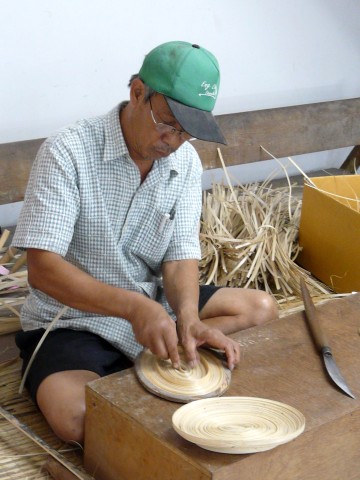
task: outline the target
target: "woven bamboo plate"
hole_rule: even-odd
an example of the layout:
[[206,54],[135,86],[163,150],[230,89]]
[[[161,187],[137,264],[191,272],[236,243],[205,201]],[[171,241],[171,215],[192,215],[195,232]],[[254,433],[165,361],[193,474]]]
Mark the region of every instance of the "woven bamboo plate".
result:
[[177,433],[185,439],[207,450],[230,454],[248,454],[268,450],[292,440],[302,433],[305,427],[305,418],[302,413],[290,406],[276,401],[252,397],[224,397],[213,399],[203,399],[180,407],[174,414],[172,418],[173,427]]
[[185,359],[183,351],[179,347],[180,361],[180,370],[173,369],[170,360],[162,360],[153,355],[149,350],[145,350],[139,354],[135,362],[135,371],[140,382],[148,391],[160,397],[176,402],[185,403],[204,398],[221,396],[228,388],[231,381],[231,372],[215,354],[203,349],[199,350],[200,361],[194,368],[190,368]]

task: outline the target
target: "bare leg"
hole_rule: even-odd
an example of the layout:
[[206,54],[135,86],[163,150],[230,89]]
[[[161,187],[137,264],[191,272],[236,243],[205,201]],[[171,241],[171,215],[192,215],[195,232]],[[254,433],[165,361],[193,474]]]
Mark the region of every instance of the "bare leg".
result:
[[275,302],[270,295],[265,292],[251,289],[231,288],[222,288],[217,291],[209,300],[200,312],[200,319],[204,321],[207,325],[217,328],[227,335],[253,326],[260,325],[278,318],[278,310]]
[[39,407],[50,426],[56,435],[63,440],[67,442],[74,441],[82,444],[84,437],[85,396],[85,385],[89,382],[98,378],[99,375],[93,372],[85,370],[72,370],[59,372],[52,374],[43,380],[39,387],[37,394],[37,400]]

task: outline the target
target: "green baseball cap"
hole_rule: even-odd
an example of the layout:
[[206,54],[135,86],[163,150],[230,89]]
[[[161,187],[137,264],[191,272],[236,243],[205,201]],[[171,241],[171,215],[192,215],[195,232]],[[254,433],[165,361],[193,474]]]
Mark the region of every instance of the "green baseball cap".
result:
[[146,56],[139,72],[140,79],[157,92],[164,96],[175,118],[186,132],[198,139],[226,144],[226,141],[212,113],[218,95],[220,79],[219,63],[212,53],[196,44],[180,41],[172,41],[160,45],[149,52]]

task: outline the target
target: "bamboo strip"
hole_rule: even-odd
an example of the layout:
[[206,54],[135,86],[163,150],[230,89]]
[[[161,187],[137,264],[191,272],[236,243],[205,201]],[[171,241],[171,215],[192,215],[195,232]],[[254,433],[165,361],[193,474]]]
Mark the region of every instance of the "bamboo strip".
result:
[[10,413],[0,406],[0,415],[5,418],[5,419],[33,441],[33,442],[39,446],[45,451],[52,457],[54,458],[65,467],[77,478],[81,480],[92,480],[94,478],[85,473],[80,471],[57,451],[48,445],[26,425],[22,423],[15,417]]
[[16,261],[9,272],[14,273],[16,272],[25,264],[27,259],[27,254],[25,250]]
[[17,252],[17,249],[10,247],[9,247],[5,254],[0,258],[0,264],[4,264],[8,263],[13,259]]
[[68,310],[69,306],[63,306],[58,312],[57,314],[49,324],[39,341],[36,347],[31,356],[22,378],[19,389],[19,393],[21,394],[23,390],[28,373],[36,356],[38,351],[45,340],[47,336],[51,330],[55,325],[64,313]]
[[3,248],[8,239],[10,235],[10,231],[6,229],[5,228],[0,238],[0,249]]
[[5,335],[7,334],[16,332],[20,330],[21,328],[19,317],[5,317],[1,316],[0,319],[0,335]]

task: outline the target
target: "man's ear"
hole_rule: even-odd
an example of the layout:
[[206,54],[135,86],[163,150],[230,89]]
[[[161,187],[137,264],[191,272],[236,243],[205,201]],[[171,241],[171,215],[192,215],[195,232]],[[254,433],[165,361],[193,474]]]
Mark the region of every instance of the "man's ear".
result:
[[143,81],[138,78],[132,81],[130,89],[130,100],[133,104],[134,105],[136,104],[144,101],[145,93],[145,87]]

